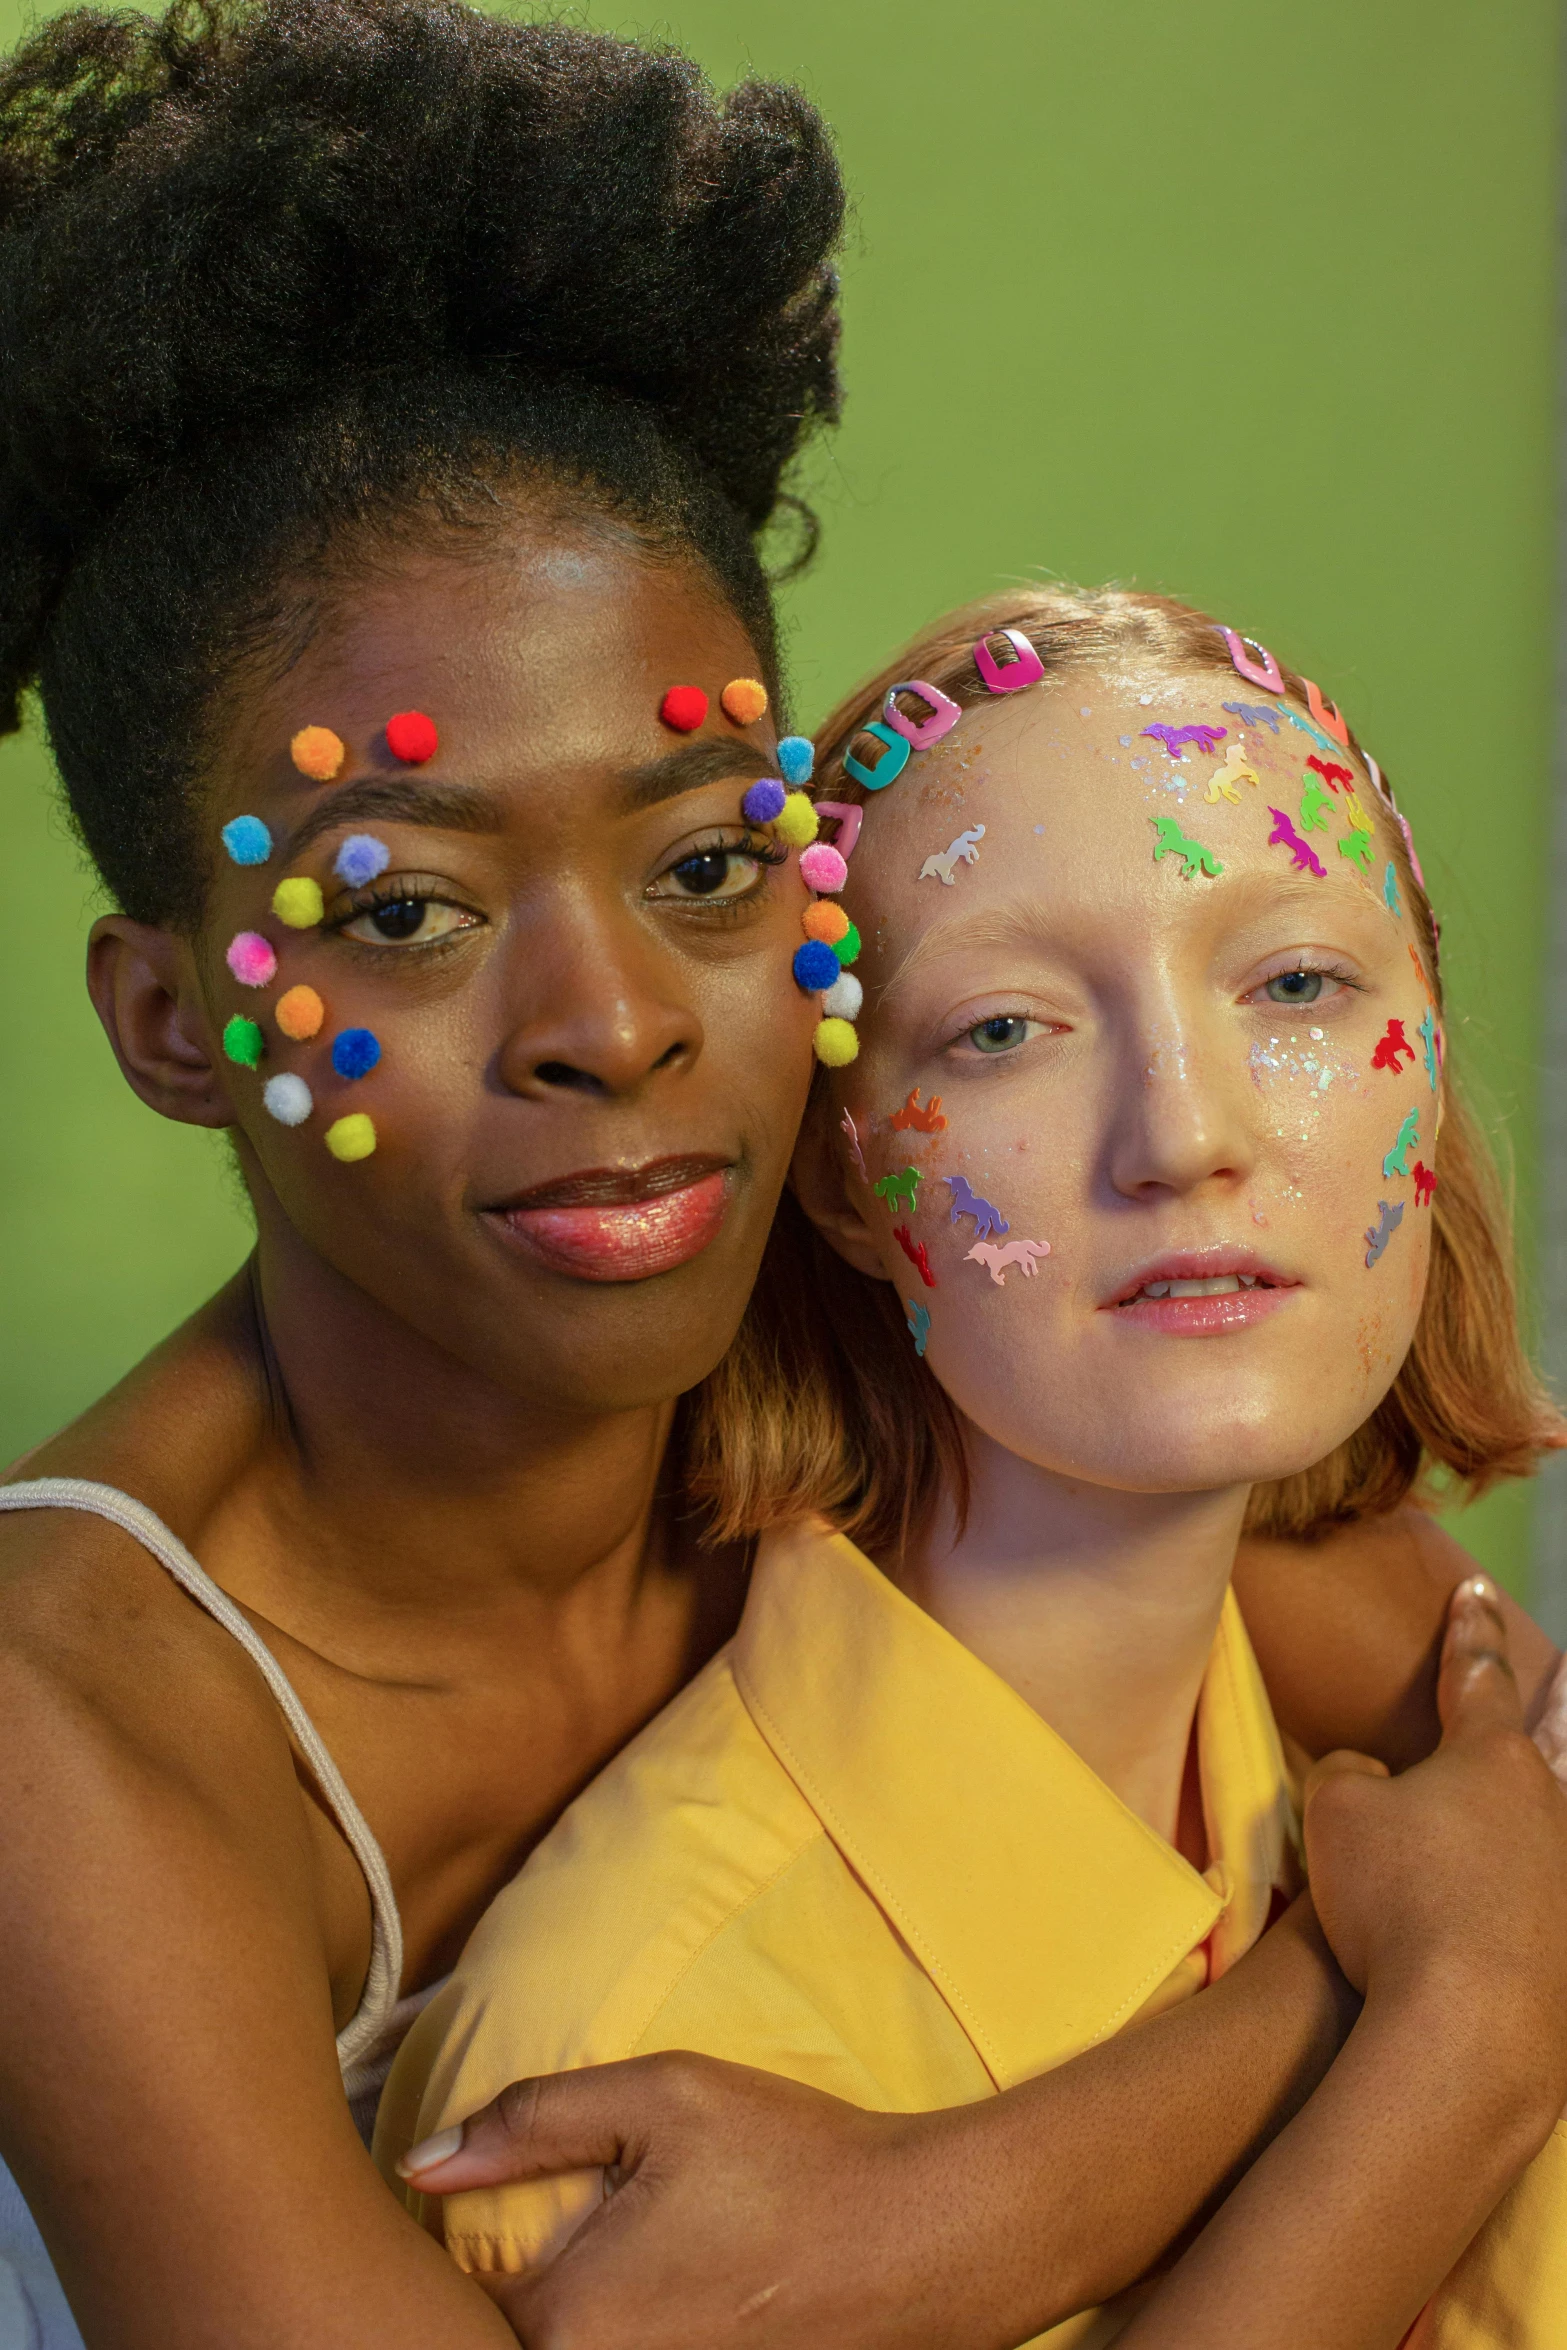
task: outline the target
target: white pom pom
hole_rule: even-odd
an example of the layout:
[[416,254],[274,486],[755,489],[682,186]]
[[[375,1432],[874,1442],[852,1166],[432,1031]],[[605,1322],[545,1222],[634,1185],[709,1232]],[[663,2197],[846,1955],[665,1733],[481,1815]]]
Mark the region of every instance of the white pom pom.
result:
[[858,978],[846,970],[832,986],[823,993],[821,1000],[826,1016],[841,1018],[851,1022],[857,1019],[863,1004],[863,986]]
[[287,1126],[298,1126],[308,1119],[313,1109],[313,1099],[310,1088],[302,1078],[292,1073],[282,1073],[268,1080],[263,1090],[263,1106],[273,1118]]

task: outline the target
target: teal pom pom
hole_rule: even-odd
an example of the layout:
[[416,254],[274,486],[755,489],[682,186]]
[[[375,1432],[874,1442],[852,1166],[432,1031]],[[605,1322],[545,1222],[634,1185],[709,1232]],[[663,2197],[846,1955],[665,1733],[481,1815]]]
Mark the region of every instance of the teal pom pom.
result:
[[776,749],[780,771],[784,781],[797,787],[810,781],[814,767],[814,745],[808,737],[788,736],[781,739]]
[[266,823],[253,815],[246,814],[233,819],[222,827],[221,838],[230,858],[239,866],[256,866],[266,863],[272,852],[272,838]]

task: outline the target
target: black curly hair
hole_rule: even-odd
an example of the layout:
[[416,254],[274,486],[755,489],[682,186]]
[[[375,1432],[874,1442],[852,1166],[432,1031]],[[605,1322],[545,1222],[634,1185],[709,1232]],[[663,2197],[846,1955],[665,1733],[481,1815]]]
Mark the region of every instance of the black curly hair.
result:
[[498,485],[533,482],[708,568],[777,679],[771,602],[755,542],[784,499],[780,481],[807,431],[837,415],[835,248],[844,199],[824,124],[798,92],[753,81],[717,102],[689,59],[554,23],[506,22],[452,0],[178,0],[163,18],[79,8],[48,23],[0,71],[0,733],[18,727],[24,694],[36,686],[77,829],[116,900],[134,919],[195,927],[209,864],[198,814],[219,689],[245,666],[286,661],[342,570],[432,511],[457,534],[494,527]]

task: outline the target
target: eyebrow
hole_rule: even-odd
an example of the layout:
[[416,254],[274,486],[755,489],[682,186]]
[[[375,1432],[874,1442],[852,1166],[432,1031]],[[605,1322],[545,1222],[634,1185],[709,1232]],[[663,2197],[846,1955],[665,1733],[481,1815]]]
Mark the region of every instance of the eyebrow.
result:
[[346,785],[324,797],[299,824],[287,843],[286,859],[296,858],[317,838],[350,820],[382,818],[434,829],[475,834],[500,832],[506,819],[500,801],[478,787],[394,779],[367,778]]
[[[1050,915],[1037,900],[1021,897],[968,914],[958,911],[939,920],[917,938],[877,994],[881,1004],[916,971],[955,947],[967,949],[1056,948],[1061,944],[1061,919]],[[1268,873],[1236,873],[1229,905],[1247,917],[1247,899],[1260,902],[1264,893],[1284,912],[1314,913],[1322,902],[1313,894],[1318,885],[1312,879],[1275,878]]]
[[777,775],[776,754],[769,755],[752,743],[713,741],[686,745],[626,773],[623,786],[623,806],[627,814],[647,809],[667,799],[714,784],[741,778],[753,780]]

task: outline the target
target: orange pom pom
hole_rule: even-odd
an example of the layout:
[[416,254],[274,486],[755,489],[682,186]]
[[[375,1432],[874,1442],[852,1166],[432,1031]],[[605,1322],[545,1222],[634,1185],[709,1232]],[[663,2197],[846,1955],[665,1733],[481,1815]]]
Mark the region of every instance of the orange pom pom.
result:
[[807,908],[802,918],[802,927],[807,937],[835,947],[841,939],[846,937],[851,926],[848,916],[840,904],[826,901],[818,901]]
[[334,731],[322,726],[310,724],[293,735],[290,747],[293,762],[298,770],[312,780],[320,782],[331,781],[339,772],[346,757],[346,747]]
[[736,725],[749,726],[762,716],[768,708],[768,694],[759,681],[747,678],[733,679],[723,690],[720,698],[722,710]]
[[324,1021],[325,1007],[318,993],[311,987],[301,984],[289,988],[279,1000],[275,1008],[277,1025],[284,1035],[294,1041],[306,1041],[318,1033]]

